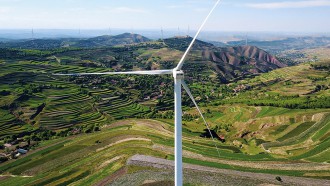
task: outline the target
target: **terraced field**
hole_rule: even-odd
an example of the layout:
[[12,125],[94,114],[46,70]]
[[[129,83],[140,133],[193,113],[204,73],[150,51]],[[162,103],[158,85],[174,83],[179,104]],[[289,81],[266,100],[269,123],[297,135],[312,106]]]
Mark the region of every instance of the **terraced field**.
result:
[[[115,119],[137,117],[150,111],[149,107],[146,107],[128,98],[118,96],[118,91],[123,92],[126,91],[115,89],[103,89],[95,90],[91,88],[82,89],[79,85],[67,81],[68,77],[57,77],[50,74],[57,73],[70,72],[74,73],[91,72],[97,72],[110,71],[104,68],[89,68],[66,65],[61,65],[50,63],[30,61],[22,61],[20,62],[7,62],[0,65],[6,68],[0,68],[0,89],[10,91],[9,95],[0,97],[0,107],[18,104],[18,106],[10,112],[7,110],[3,110],[1,124],[2,128],[0,136],[16,134],[22,132],[28,128],[37,128],[40,127],[52,130],[59,130],[74,126],[85,125],[101,125]],[[22,100],[22,96],[27,90],[32,91]],[[42,87],[35,91],[32,87]],[[37,111],[41,105],[44,105],[42,109]],[[96,97],[102,98],[96,101]]]
[[107,100],[102,103],[96,104],[99,109],[99,110],[115,119],[120,119],[132,117],[142,114],[148,113],[150,111],[148,108],[133,102],[131,100],[127,99],[121,99],[121,98],[117,96],[118,97],[113,97]]
[[[149,108],[133,102],[129,99],[114,95],[115,91],[103,90],[89,92],[91,96],[81,93],[77,87],[73,86],[63,89],[53,90],[47,90],[43,91],[42,95],[47,98],[46,105],[38,118],[40,126],[52,130],[57,130],[79,125],[99,124],[103,124],[110,121],[111,119],[121,119],[125,118],[136,117],[140,114],[143,114],[149,112]],[[98,96],[102,99],[98,101],[94,100],[93,96]]]
[[91,97],[85,95],[77,94],[66,94],[66,96],[57,96],[54,94],[50,96],[50,100],[44,110],[40,116],[40,125],[45,128],[54,130],[63,128],[67,128],[74,125],[93,123],[102,122],[106,120],[103,115],[93,110],[92,104]]
[[[119,176],[126,174],[131,174],[137,171],[145,170],[150,168],[131,166],[126,165],[127,159],[133,155],[137,154],[141,154],[168,159],[173,159],[173,129],[172,125],[152,120],[125,120],[106,126],[101,132],[85,135],[81,135],[63,139],[59,139],[46,146],[41,145],[42,149],[31,151],[28,156],[23,157],[15,161],[8,162],[0,166],[1,179],[1,183],[5,185],[44,185],[48,184],[55,185],[86,185],[110,183]],[[329,164],[319,163],[300,163],[298,167],[292,161],[273,157],[267,154],[261,154],[254,156],[248,155],[242,152],[239,148],[218,142],[221,157],[218,157],[215,149],[210,140],[191,135],[189,132],[184,132],[184,161],[189,163],[227,169],[231,169],[254,172],[261,172],[279,175],[286,175],[303,176],[308,173],[310,175],[318,176],[330,173]],[[116,176],[116,172],[120,171],[124,166],[127,171]],[[153,174],[148,174],[147,179],[153,179]]]
[[293,159],[298,160],[305,159],[309,159],[316,160],[315,157],[319,157],[321,159],[317,162],[330,162],[330,157],[328,152],[330,144],[329,135],[330,115],[329,112],[321,116],[320,120],[315,122],[311,122],[303,123],[287,133],[283,137],[279,138],[279,142],[275,142],[267,143],[263,144],[264,147],[272,152],[288,154]]
[[[257,154],[267,152],[275,156],[284,157],[289,157],[294,159],[299,159],[301,154],[309,152],[310,149],[317,147],[320,151],[319,153],[328,149],[330,145],[328,141],[330,120],[329,120],[330,110],[318,110],[290,109],[271,107],[252,107],[241,105],[231,105],[233,106],[209,107],[202,107],[203,111],[210,110],[205,115],[211,127],[217,130],[218,136],[223,135],[226,139],[226,143],[239,147],[241,151],[251,154]],[[199,118],[193,121],[184,121],[184,126],[190,131],[197,132],[203,130],[203,121]],[[193,115],[198,113],[194,110],[187,112]],[[294,156],[299,156],[298,158]]]
[[[306,77],[316,76],[321,77],[327,77],[328,73],[325,71],[321,72],[316,70],[312,70],[311,71],[310,66],[307,62],[306,64],[302,64],[297,66],[284,68],[275,70],[268,73],[263,74],[250,80],[250,82],[258,83],[261,82],[266,82],[270,80],[273,80],[277,78],[282,79],[291,79],[300,84],[301,91],[296,91],[302,94],[314,85],[312,79],[306,79]],[[285,86],[287,87],[282,87],[285,89],[280,89],[280,91],[285,91],[289,93],[293,93],[293,89],[291,92],[290,90],[290,86]],[[291,88],[295,88],[297,87],[291,86]]]
[[7,111],[5,110],[1,110],[0,108],[0,116],[1,120],[0,121],[0,136],[3,135],[10,133],[17,134],[18,134],[25,131],[26,129],[20,121],[17,121],[16,117],[15,117]]

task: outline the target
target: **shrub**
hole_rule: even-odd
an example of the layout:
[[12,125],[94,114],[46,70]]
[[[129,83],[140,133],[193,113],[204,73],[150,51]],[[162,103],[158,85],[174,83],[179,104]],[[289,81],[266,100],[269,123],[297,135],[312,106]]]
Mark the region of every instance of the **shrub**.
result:
[[283,180],[282,181],[281,177],[277,176],[276,179],[277,181],[282,182]]
[[8,158],[3,156],[0,156],[0,163],[4,162],[8,160]]

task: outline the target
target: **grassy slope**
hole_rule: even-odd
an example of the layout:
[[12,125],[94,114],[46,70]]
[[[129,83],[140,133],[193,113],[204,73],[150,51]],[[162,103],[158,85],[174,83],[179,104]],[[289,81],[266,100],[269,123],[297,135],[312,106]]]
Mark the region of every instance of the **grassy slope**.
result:
[[[329,90],[330,78],[330,73],[326,70],[317,70],[311,67],[312,64],[307,63],[296,66],[283,68],[272,71],[253,78],[248,78],[231,84],[232,87],[237,88],[242,86],[247,87],[246,90],[240,91],[234,96],[224,100],[220,101],[220,103],[243,103],[253,105],[265,105],[272,106],[272,105],[289,108],[328,108],[329,104],[330,88]],[[324,100],[323,102],[319,100]]]
[[[111,124],[108,128],[104,128],[102,132],[91,134],[72,137],[64,141],[56,141],[56,145],[47,145],[41,150],[31,151],[28,156],[20,158],[16,161],[12,161],[0,166],[0,174],[28,175],[33,177],[13,177],[2,180],[1,183],[5,185],[35,185],[58,184],[65,185],[70,183],[74,185],[87,185],[96,184],[116,171],[125,166],[127,158],[135,154],[142,154],[171,159],[173,158],[173,151],[160,150],[154,146],[173,147],[173,127],[168,124],[150,120],[131,120],[129,121],[123,121]],[[220,149],[221,159],[233,159],[242,161],[241,166],[226,165],[225,163],[216,163],[209,160],[197,160],[189,156],[183,160],[190,163],[214,167],[246,171],[271,173],[288,175],[303,176],[306,171],[292,170],[290,171],[252,168],[242,163],[252,161],[256,162],[275,161],[285,162],[287,160],[275,158],[267,154],[251,155],[244,154],[239,150],[224,144],[217,143]],[[184,146],[185,151],[200,154],[206,157],[218,159],[215,149],[209,139],[203,139],[189,134],[185,131]],[[308,173],[318,175],[318,171],[308,171]],[[101,143],[95,143],[98,139]],[[318,156],[322,156],[321,152]]]

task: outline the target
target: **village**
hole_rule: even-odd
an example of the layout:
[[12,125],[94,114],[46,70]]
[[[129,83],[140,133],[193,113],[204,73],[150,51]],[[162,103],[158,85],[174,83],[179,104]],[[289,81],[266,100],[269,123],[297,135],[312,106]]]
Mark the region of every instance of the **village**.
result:
[[0,163],[4,162],[11,159],[15,159],[28,153],[31,148],[33,148],[38,145],[38,142],[37,141],[33,141],[29,139],[19,138],[15,138],[17,139],[10,141],[5,139],[6,143],[0,143]]

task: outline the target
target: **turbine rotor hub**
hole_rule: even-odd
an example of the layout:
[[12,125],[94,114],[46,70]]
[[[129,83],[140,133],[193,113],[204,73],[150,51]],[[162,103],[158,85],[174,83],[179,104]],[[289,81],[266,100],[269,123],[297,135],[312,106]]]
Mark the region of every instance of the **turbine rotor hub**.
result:
[[179,71],[175,70],[173,70],[173,77],[176,79],[184,79],[184,72],[180,70]]

